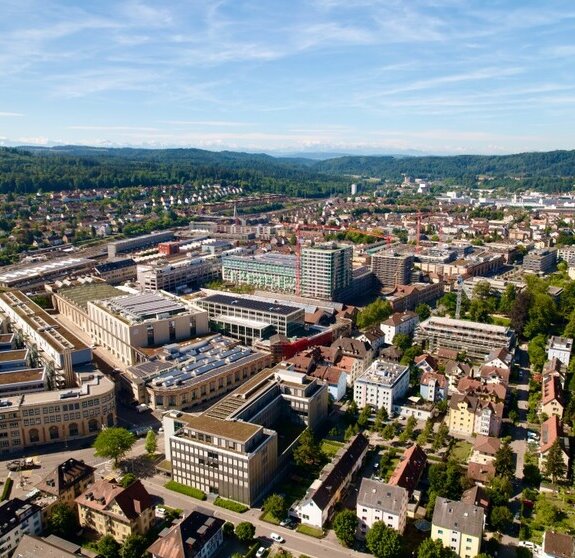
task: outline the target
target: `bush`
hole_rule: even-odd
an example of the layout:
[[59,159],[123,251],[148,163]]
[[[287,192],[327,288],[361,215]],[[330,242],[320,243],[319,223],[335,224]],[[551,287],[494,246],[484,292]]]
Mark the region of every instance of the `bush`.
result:
[[237,502],[230,500],[225,499],[218,496],[214,502],[215,505],[238,513],[243,513],[247,511],[249,507]]
[[260,546],[260,542],[255,542],[249,549],[244,556],[244,558],[255,558],[257,551]]
[[206,494],[202,491],[196,488],[187,486],[182,484],[175,481],[168,481],[164,486],[170,490],[192,497],[203,501],[207,499]]
[[9,500],[13,485],[14,482],[12,478],[7,478],[4,485],[0,499],[0,501],[4,501]]
[[235,531],[236,536],[240,542],[249,543],[253,541],[255,534],[256,530],[254,525],[249,522],[241,522],[236,526]]

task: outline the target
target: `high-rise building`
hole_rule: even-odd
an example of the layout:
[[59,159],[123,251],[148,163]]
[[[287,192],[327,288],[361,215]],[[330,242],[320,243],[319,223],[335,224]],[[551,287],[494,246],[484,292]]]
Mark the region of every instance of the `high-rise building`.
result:
[[339,246],[335,244],[323,244],[312,247],[306,247],[301,250],[301,296],[305,297],[328,300],[337,300],[343,291],[350,286],[352,279],[352,260],[353,250],[351,246]]
[[398,254],[393,250],[385,249],[372,255],[371,260],[371,269],[380,288],[389,287],[393,287],[399,285],[406,285],[411,283],[412,271],[414,256],[410,254]]

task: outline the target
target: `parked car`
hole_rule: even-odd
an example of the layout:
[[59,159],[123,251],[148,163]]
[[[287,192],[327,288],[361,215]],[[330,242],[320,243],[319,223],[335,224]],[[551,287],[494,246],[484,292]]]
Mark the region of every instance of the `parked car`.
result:
[[40,467],[40,462],[38,458],[25,458],[23,459],[15,460],[8,463],[7,468],[11,471],[16,471],[33,469],[39,467]]
[[266,548],[262,546],[263,547],[259,547],[256,553],[256,558],[261,558],[265,555],[266,551]]
[[280,522],[280,526],[284,527],[288,527],[289,526],[291,522],[289,518],[286,518]]
[[273,531],[270,535],[270,538],[276,542],[278,543],[282,543],[285,542],[284,538],[282,537],[278,534],[274,532]]

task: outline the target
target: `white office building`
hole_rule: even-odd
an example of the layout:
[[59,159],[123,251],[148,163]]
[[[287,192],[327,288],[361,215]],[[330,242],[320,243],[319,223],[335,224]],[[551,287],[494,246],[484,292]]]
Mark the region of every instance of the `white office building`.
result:
[[409,370],[408,366],[402,365],[381,360],[375,360],[367,369],[356,381],[354,387],[354,400],[360,409],[367,405],[376,409],[385,408],[390,416],[392,413],[393,405],[405,397],[409,388]]

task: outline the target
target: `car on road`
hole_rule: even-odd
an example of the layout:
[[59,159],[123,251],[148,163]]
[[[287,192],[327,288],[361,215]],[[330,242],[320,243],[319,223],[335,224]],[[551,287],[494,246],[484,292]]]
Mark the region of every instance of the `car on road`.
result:
[[24,459],[14,460],[8,463],[7,467],[9,471],[17,471],[33,469],[41,466],[38,458],[26,458]]
[[259,547],[256,553],[256,558],[261,558],[265,555],[266,551],[266,548],[262,546],[260,547]]
[[270,535],[270,538],[276,542],[278,543],[282,543],[285,542],[284,538],[282,537],[278,534],[274,532],[273,531]]

